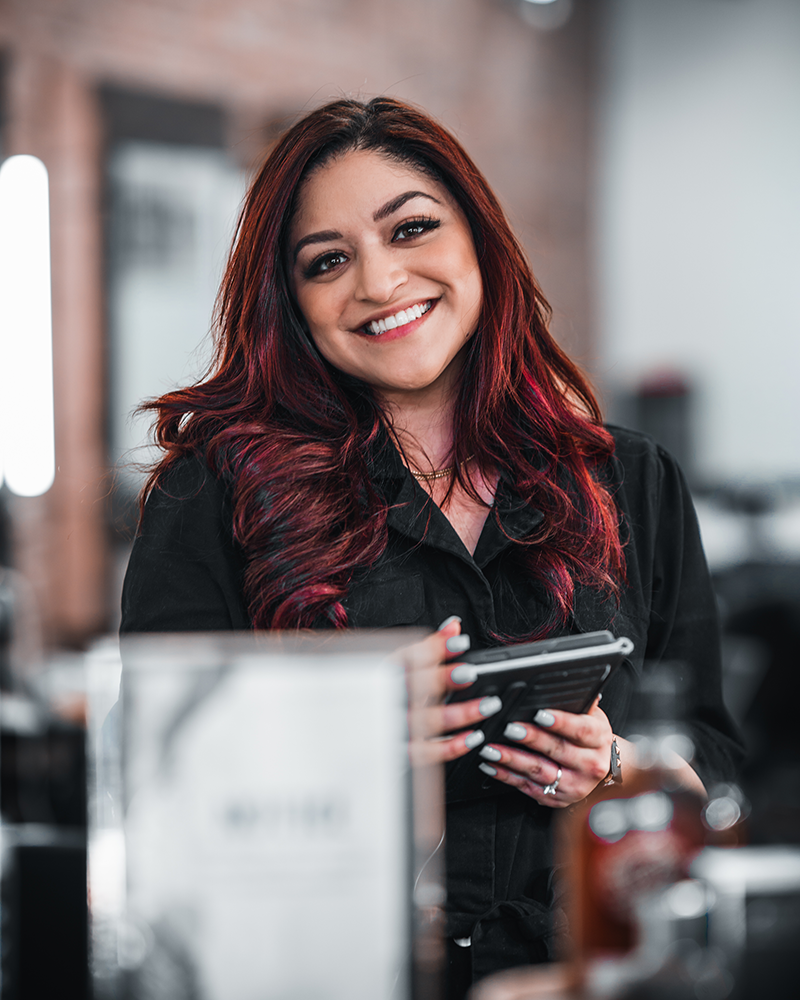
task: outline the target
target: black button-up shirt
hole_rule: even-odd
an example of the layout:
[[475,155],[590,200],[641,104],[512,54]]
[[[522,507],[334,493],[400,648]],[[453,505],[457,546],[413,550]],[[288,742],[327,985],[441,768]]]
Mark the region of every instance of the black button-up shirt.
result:
[[[672,459],[648,437],[613,427],[616,455],[604,471],[622,517],[627,579],[620,604],[586,587],[577,585],[573,613],[566,631],[586,632],[604,628],[633,639],[635,652],[604,688],[603,707],[615,732],[622,733],[633,684],[639,672],[664,659],[683,663],[695,694],[688,724],[697,750],[693,765],[705,782],[732,776],[741,752],[736,731],[723,705],[720,687],[720,655],[716,608],[692,504],[683,477]],[[387,549],[375,565],[355,578],[344,602],[350,627],[367,628],[413,625],[434,629],[447,616],[458,614],[476,649],[498,643],[497,636],[528,636],[547,613],[547,594],[525,571],[514,540],[528,537],[544,516],[515,495],[512,485],[502,481],[472,556],[449,522],[405,468],[389,442],[372,459],[372,477],[389,504]],[[502,789],[497,796],[447,806],[448,934],[470,938],[474,979],[502,968],[550,959],[558,910],[553,901],[551,823],[554,812],[518,792]],[[150,495],[131,557],[123,593],[122,632],[245,629],[252,627],[241,593],[245,556],[233,541],[229,491],[200,458],[188,458],[177,464]]]

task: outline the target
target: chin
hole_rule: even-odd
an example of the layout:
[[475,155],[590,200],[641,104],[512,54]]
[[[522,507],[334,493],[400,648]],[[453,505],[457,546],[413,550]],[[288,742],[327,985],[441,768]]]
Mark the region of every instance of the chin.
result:
[[431,388],[439,382],[448,370],[449,364],[422,371],[417,368],[412,371],[392,370],[390,382],[383,383],[381,387],[384,391],[405,392],[419,392]]
[[398,380],[389,385],[385,385],[378,387],[379,391],[390,393],[412,393],[425,391],[430,388],[436,380],[434,377],[430,379],[420,379]]

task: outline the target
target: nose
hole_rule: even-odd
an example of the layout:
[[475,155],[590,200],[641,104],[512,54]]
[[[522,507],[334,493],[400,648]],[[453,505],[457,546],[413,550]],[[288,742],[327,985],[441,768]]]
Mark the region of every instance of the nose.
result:
[[380,303],[389,302],[399,288],[407,282],[408,276],[397,257],[387,248],[373,247],[361,254],[357,262],[357,277],[355,296],[359,301]]

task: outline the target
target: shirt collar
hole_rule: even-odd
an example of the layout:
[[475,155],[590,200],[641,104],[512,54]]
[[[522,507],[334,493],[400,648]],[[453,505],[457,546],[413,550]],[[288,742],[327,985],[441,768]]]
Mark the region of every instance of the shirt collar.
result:
[[542,511],[533,507],[516,493],[513,487],[502,475],[496,493],[494,505],[488,516],[474,554],[475,561],[479,567],[485,566],[501,552],[517,541],[527,538],[544,519]]
[[[373,482],[380,486],[390,506],[389,525],[412,539],[436,542],[434,537],[428,537],[436,519],[431,510],[432,503],[422,489],[418,488],[386,430],[381,430],[367,457],[369,471]],[[493,507],[490,511],[474,555],[475,562],[480,566],[484,566],[503,550],[517,541],[528,537],[544,518],[543,513],[530,505],[518,495],[505,477],[501,476]]]

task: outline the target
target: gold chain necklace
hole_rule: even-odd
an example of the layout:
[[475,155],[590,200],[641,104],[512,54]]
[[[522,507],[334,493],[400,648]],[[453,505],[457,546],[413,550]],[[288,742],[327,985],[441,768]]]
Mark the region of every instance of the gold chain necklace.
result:
[[[419,472],[409,469],[412,476],[418,481],[423,481],[437,480],[451,476],[455,470],[456,466],[454,465],[449,467],[428,473]],[[466,465],[475,457],[472,455],[467,458],[463,464]]]

